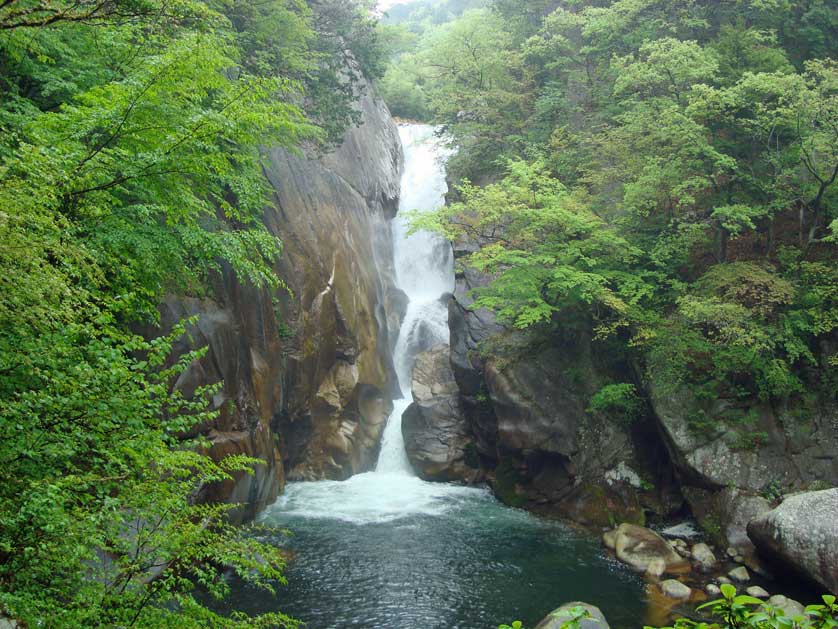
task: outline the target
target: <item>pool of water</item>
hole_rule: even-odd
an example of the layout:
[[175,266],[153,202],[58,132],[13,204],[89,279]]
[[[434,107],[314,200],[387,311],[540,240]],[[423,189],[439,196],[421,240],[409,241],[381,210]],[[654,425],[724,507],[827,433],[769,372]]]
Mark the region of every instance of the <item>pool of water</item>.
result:
[[[521,620],[530,628],[561,603],[580,599],[599,605],[613,629],[641,628],[647,615],[643,579],[608,557],[595,537],[558,522],[549,521],[500,505],[486,490],[427,483],[413,477],[370,473],[357,476],[348,481],[289,484],[285,495],[259,519],[263,523],[289,529],[293,535],[274,539],[293,554],[287,569],[288,582],[274,596],[238,585],[230,602],[237,608],[253,613],[278,610],[304,621],[309,629],[356,627],[388,629],[496,628],[500,623]],[[401,486],[400,498],[388,503],[384,498],[394,486]],[[355,509],[336,508],[354,503]]]

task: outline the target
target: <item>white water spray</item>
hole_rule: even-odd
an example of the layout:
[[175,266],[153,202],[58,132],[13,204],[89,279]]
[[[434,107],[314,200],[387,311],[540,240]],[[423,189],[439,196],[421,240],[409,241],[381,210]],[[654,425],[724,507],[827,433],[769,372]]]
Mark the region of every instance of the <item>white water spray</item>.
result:
[[[381,449],[375,471],[356,475],[345,481],[327,481],[291,483],[273,509],[288,515],[319,519],[336,519],[357,523],[384,522],[418,514],[439,515],[456,503],[456,498],[484,494],[488,497],[486,490],[423,481],[414,475],[406,455],[401,428],[402,415],[412,401],[411,374],[416,357],[422,351],[449,340],[447,307],[440,297],[454,289],[453,257],[450,245],[437,235],[425,232],[408,235],[409,225],[403,216],[397,216],[392,225],[397,283],[410,299],[393,354],[393,361],[403,399],[396,400],[382,437]],[[401,184],[400,213],[412,211],[432,211],[442,206],[447,188],[443,161],[444,149],[435,136],[433,127],[425,125],[404,125],[399,128],[405,155],[405,169]]]

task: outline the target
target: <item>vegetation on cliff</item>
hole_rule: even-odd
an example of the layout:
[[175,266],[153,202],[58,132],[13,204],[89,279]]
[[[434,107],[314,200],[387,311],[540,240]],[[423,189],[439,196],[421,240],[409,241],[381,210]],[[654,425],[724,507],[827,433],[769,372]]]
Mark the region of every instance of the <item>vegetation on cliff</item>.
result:
[[157,306],[168,291],[200,296],[211,294],[214,274],[225,267],[243,281],[277,291],[282,283],[272,269],[281,244],[259,222],[267,193],[260,160],[260,145],[294,148],[304,140],[329,146],[357,116],[352,105],[362,74],[381,71],[377,33],[366,3],[328,0],[253,2],[125,0],[11,0],[0,3],[0,508],[0,611],[38,627],[289,625],[280,613],[248,621],[244,616],[218,617],[193,595],[196,585],[218,597],[228,589],[220,570],[231,568],[243,579],[266,588],[282,575],[280,554],[225,523],[226,506],[194,504],[196,489],[258,463],[239,456],[216,462],[205,456],[199,428],[215,416],[208,406],[213,386],[187,397],[170,388],[176,377],[199,354],[171,352],[189,321],[159,339],[141,339],[132,331],[157,324]]
[[458,150],[448,165],[451,178],[461,182],[450,206],[415,223],[481,245],[465,262],[495,278],[477,293],[477,305],[494,309],[505,323],[515,327],[549,326],[571,320],[592,321],[599,338],[618,339],[627,355],[646,365],[661,389],[688,388],[697,399],[730,399],[731,417],[691,417],[694,428],[717,421],[748,422],[747,409],[756,402],[805,407],[813,398],[830,399],[838,392],[836,230],[838,226],[838,53],[834,29],[838,16],[834,4],[818,0],[694,2],[675,0],[632,0],[567,2],[497,0],[423,32],[408,52],[395,57],[389,74],[415,76],[423,96],[418,103],[402,103],[403,92],[387,92],[400,110],[425,111]]

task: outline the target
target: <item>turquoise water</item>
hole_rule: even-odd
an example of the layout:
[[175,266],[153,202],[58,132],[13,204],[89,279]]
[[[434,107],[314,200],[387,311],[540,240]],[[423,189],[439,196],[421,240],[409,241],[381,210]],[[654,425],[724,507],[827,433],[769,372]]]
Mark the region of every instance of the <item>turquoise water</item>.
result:
[[[415,498],[412,510],[382,515],[373,508],[362,508],[363,484],[383,485],[373,472],[348,481],[356,486],[340,487],[345,483],[303,483],[290,485],[285,496],[260,518],[263,523],[291,529],[292,537],[275,539],[294,554],[287,571],[288,583],[274,597],[246,588],[236,588],[232,603],[251,612],[279,610],[305,621],[309,629],[356,627],[388,629],[489,628],[518,619],[531,628],[551,610],[568,601],[583,600],[598,604],[614,629],[642,627],[646,608],[643,579],[608,557],[596,539],[586,533],[500,505],[486,490],[427,484],[405,475],[403,495]],[[358,508],[348,515],[337,508],[354,496]],[[429,485],[420,498],[418,484]],[[383,483],[399,483],[395,474]],[[335,508],[328,509],[329,498]]]

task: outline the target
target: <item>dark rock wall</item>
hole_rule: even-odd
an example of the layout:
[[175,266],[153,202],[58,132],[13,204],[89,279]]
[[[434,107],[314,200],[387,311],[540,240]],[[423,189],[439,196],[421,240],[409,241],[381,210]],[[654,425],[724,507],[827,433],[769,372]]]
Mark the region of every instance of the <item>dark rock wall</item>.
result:
[[264,172],[273,189],[273,200],[265,210],[264,223],[283,243],[283,252],[275,271],[291,290],[270,292],[241,283],[230,271],[219,274],[211,299],[201,300],[172,296],[161,307],[163,328],[188,315],[201,315],[188,346],[209,346],[208,354],[184,373],[176,385],[188,392],[201,385],[224,382],[212,403],[221,412],[217,422],[201,428],[211,441],[212,457],[240,452],[263,460],[253,476],[242,474],[233,481],[204,488],[202,498],[245,503],[238,516],[247,519],[277,496],[286,479],[344,478],[373,466],[384,424],[392,405],[395,377],[389,352],[398,330],[402,294],[395,288],[389,220],[397,210],[402,157],[398,131],[385,105],[367,91],[358,102],[363,124],[348,131],[341,147],[326,156],[295,155],[281,149],[266,149]]

